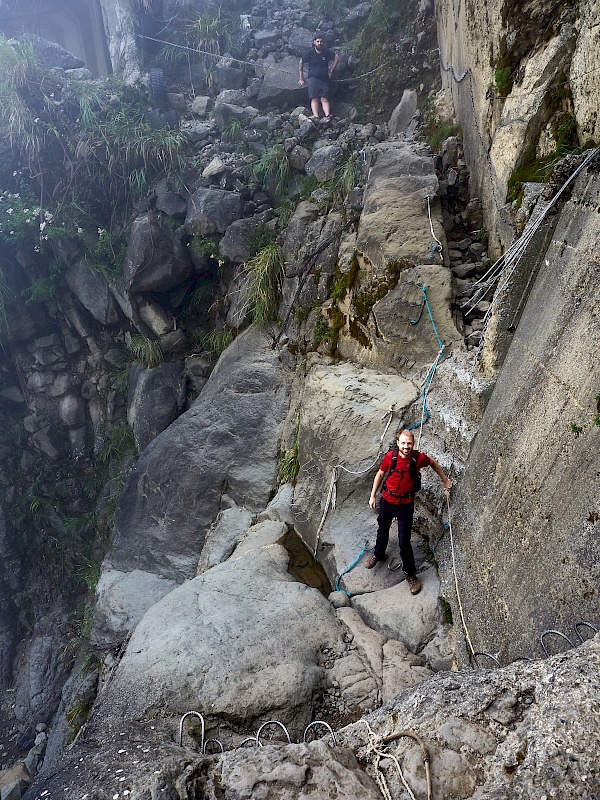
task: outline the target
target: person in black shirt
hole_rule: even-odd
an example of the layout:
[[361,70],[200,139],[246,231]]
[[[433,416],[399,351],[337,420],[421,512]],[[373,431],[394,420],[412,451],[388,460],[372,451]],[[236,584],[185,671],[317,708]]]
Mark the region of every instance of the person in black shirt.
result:
[[339,56],[329,49],[325,47],[323,37],[317,34],[313,41],[313,47],[304,53],[299,63],[299,83],[302,87],[305,83],[304,72],[304,65],[308,65],[308,92],[311,103],[311,108],[314,119],[319,117],[319,103],[321,104],[326,120],[331,118],[330,104],[328,99],[329,89],[329,81],[339,61]]

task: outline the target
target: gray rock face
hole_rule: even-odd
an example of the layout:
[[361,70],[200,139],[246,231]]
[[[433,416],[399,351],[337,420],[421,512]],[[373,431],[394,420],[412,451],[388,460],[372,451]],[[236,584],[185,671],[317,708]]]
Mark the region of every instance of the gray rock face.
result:
[[389,127],[391,135],[396,135],[405,131],[408,127],[417,109],[417,93],[413,90],[406,89],[403,93],[401,100],[392,113],[389,123]]
[[267,65],[263,79],[257,98],[259,104],[263,102],[280,106],[287,103],[296,107],[306,96],[306,88],[298,87],[298,58],[290,57],[275,63]]
[[240,264],[246,262],[251,256],[251,244],[259,223],[253,218],[241,219],[234,222],[229,226],[219,244],[219,252],[226,258],[235,263]]
[[135,369],[130,370],[130,394],[128,404],[128,421],[133,430],[137,447],[140,452],[176,419],[182,408],[185,392],[182,362],[169,362],[150,369],[139,369],[137,375]]
[[156,208],[164,213],[168,216],[179,217],[183,217],[186,215],[187,207],[187,203],[178,193],[171,191],[166,191],[157,198]]
[[104,720],[138,717],[159,706],[172,715],[179,715],[192,708],[201,707],[207,715],[225,718],[237,724],[248,725],[254,720],[274,717],[288,723],[307,724],[310,719],[312,698],[323,678],[320,658],[322,645],[341,648],[341,628],[330,605],[318,591],[294,581],[287,571],[288,557],[284,548],[276,544],[254,545],[251,538],[246,544],[245,552],[183,584],[150,609],[138,625],[112,681],[100,700]]
[[124,640],[128,633],[132,632],[148,608],[159,601],[176,587],[175,581],[167,580],[151,573],[135,570],[125,573],[104,568],[96,588],[95,605],[94,609],[92,645],[102,650],[111,649]]
[[374,267],[379,270],[392,261],[410,260],[414,263],[423,263],[427,260],[432,239],[427,210],[426,197],[431,196],[433,226],[436,236],[445,244],[445,238],[439,207],[436,202],[438,183],[433,166],[433,160],[426,150],[420,152],[408,144],[400,145],[379,151],[375,165],[371,168],[363,201],[363,208],[356,245],[357,249],[366,256]]
[[338,145],[330,145],[318,149],[306,163],[305,168],[307,174],[315,176],[321,183],[331,179],[334,175],[337,168],[344,157],[344,150]]
[[205,235],[213,233],[224,233],[231,224],[242,216],[242,203],[241,198],[237,193],[216,189],[207,189],[201,188],[194,193],[189,203],[185,226],[188,233]]
[[61,603],[57,603],[53,609],[46,609],[47,613],[39,618],[30,637],[25,645],[24,655],[27,659],[29,668],[19,673],[14,699],[15,705],[14,711],[16,719],[27,727],[46,714],[48,708],[55,708],[70,668],[70,658],[65,649],[64,632],[68,623],[68,615]]
[[139,568],[177,581],[193,576],[205,537],[220,509],[222,495],[225,490],[237,504],[261,510],[267,503],[276,472],[279,431],[287,400],[286,378],[267,342],[258,331],[250,330],[238,338],[222,356],[192,409],[180,417],[148,446],[138,461],[117,511],[115,544],[106,559],[113,568],[123,571]]
[[123,272],[126,281],[131,290],[140,292],[151,291],[166,291],[187,279],[191,273],[191,268],[187,254],[179,241],[160,226],[156,218],[148,214],[137,218],[133,223],[125,260]]
[[70,53],[59,45],[53,42],[42,38],[32,33],[25,33],[18,39],[31,44],[38,60],[45,66],[49,68],[57,68],[67,70],[80,68],[85,66],[85,62],[79,58]]
[[73,265],[67,270],[66,277],[69,288],[82,304],[92,315],[95,319],[103,325],[114,325],[122,318],[117,305],[111,293],[106,278],[92,269],[84,259]]
[[[575,794],[583,786],[583,796],[595,794],[600,781],[597,762],[600,740],[595,688],[600,660],[600,641],[594,641],[551,659],[527,663],[519,662],[500,670],[480,670],[439,675],[397,696],[367,719],[378,742],[394,727],[414,732],[426,742],[431,760],[432,796],[455,800],[459,798],[536,798]],[[407,781],[418,798],[428,794],[419,746],[407,737],[393,743]],[[366,753],[368,738],[366,725],[346,726],[337,736],[342,745],[354,748],[359,758]],[[399,786],[396,777],[390,787]]]
[[[591,254],[600,233],[600,225],[595,207],[600,181],[596,173],[578,177],[570,200],[566,203],[509,349],[475,441],[457,499],[460,558],[458,573],[466,619],[473,632],[475,650],[501,652],[503,660],[540,654],[538,639],[544,629],[558,629],[577,640],[572,626],[578,620],[600,621],[600,560],[597,549],[600,460],[592,399],[598,394],[597,372],[589,366],[598,362],[600,327],[597,311],[600,303],[600,268]],[[580,426],[580,434],[575,437],[569,423]],[[449,579],[450,597],[455,594]]]
[[271,800],[339,800],[346,797],[355,800],[379,800],[381,796],[375,781],[364,773],[350,750],[341,748],[331,748],[323,741],[316,741],[307,745],[301,744],[284,747],[275,744],[258,749],[238,750],[223,759],[221,777],[230,800],[244,800],[251,798],[267,797]]
[[299,58],[312,46],[313,36],[313,32],[303,27],[294,27],[290,34],[288,42],[288,50]]

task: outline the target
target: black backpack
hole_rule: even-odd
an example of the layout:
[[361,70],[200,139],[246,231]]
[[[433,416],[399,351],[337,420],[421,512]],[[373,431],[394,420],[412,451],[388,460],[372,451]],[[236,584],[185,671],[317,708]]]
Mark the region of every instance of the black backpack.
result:
[[396,493],[390,490],[387,486],[387,481],[390,475],[396,472],[404,472],[396,469],[399,452],[398,446],[392,449],[392,459],[390,467],[384,479],[382,489],[386,491],[393,496],[398,498],[407,497],[414,497],[417,491],[421,490],[421,477],[420,472],[417,468],[418,451],[412,451],[408,472],[413,481],[414,485],[413,489],[410,493],[402,495]]

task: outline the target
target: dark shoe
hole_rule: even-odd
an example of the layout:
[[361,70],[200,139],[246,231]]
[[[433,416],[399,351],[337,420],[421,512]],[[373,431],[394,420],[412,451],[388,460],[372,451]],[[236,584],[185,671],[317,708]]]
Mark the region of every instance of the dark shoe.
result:
[[367,559],[365,563],[365,568],[367,569],[371,569],[375,567],[379,562],[379,560],[373,552]]
[[406,581],[409,587],[411,594],[414,595],[418,594],[421,590],[422,586],[420,582],[416,576],[411,576],[405,573]]

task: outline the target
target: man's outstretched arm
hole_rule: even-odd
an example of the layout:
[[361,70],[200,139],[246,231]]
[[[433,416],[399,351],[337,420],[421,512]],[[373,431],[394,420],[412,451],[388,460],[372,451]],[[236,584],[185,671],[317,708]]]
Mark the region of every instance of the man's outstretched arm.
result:
[[450,490],[453,485],[453,481],[447,476],[442,468],[438,462],[434,458],[430,457],[430,465],[439,476],[445,489]]

